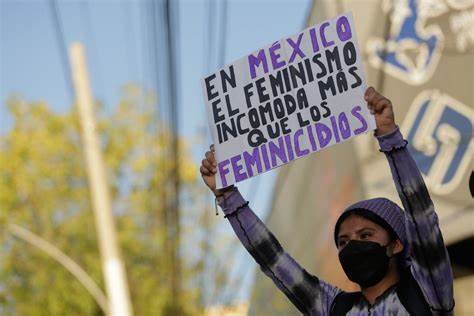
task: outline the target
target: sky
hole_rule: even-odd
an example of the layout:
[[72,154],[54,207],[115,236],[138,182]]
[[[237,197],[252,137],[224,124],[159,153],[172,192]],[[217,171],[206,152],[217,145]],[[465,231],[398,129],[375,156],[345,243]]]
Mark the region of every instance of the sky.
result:
[[[231,0],[227,2],[226,35],[220,43],[222,29],[220,15],[223,1],[195,0],[170,1],[179,16],[177,37],[178,49],[177,59],[178,69],[178,99],[179,133],[189,142],[193,159],[199,164],[207,147],[212,141],[209,136],[200,80],[204,76],[218,68],[220,60],[227,64],[253,51],[285,36],[293,34],[304,28],[311,0]],[[94,97],[103,103],[106,110],[118,103],[121,88],[128,83],[137,83],[148,89],[154,88],[153,79],[155,70],[150,67],[145,29],[143,21],[145,0],[59,0],[58,11],[63,30],[66,46],[77,40],[85,44],[89,70]],[[56,32],[50,1],[42,0],[29,1],[13,0],[0,0],[0,79],[0,134],[5,133],[12,125],[5,106],[7,98],[18,93],[28,101],[45,101],[57,112],[68,110],[74,100],[70,86],[68,65]],[[265,217],[269,210],[272,190],[278,170],[274,170],[238,185],[245,196],[251,196],[254,209],[261,217]],[[231,300],[244,301],[248,299],[255,266],[241,247],[235,249],[237,259],[233,276],[242,280]],[[209,33],[209,19],[214,19],[214,29]],[[233,234],[227,224],[221,234]],[[222,44],[224,53],[219,59],[217,49]]]

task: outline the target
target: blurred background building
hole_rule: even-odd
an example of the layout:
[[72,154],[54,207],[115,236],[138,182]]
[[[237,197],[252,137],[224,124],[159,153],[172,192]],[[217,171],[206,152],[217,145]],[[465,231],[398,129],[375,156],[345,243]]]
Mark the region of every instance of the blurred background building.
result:
[[[110,295],[104,275],[87,169],[70,49],[73,42],[81,42],[85,50],[97,128],[110,198],[119,256],[123,262],[132,312],[136,315],[297,315],[296,309],[257,268],[221,216],[215,217],[214,202],[199,180],[198,167],[210,140],[199,78],[230,62],[271,42],[346,11],[353,11],[369,84],[386,94],[394,103],[397,118],[432,194],[455,272],[456,315],[474,315],[473,243],[474,206],[467,180],[473,169],[474,67],[474,0],[152,0],[80,1],[46,0],[31,1],[1,0],[0,4],[0,270],[0,315],[101,315],[107,312]],[[385,159],[369,134],[244,182],[239,188],[285,247],[309,271],[346,289],[354,288],[341,271],[332,239],[332,228],[339,213],[352,201],[382,195],[398,201]]]

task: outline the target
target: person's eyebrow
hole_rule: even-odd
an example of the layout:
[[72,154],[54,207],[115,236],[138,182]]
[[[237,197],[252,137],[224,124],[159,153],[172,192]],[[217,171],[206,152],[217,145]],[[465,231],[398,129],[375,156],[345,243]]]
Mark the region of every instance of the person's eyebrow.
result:
[[[376,230],[375,228],[369,227],[364,227],[362,228],[357,230],[356,233],[358,234],[366,230],[369,230],[375,232]],[[339,240],[339,239],[344,238],[342,237],[348,238],[348,235],[346,234],[342,234],[338,236],[338,242]]]
[[366,230],[374,231],[375,233],[376,229],[375,228],[369,227],[364,227],[356,231],[356,233],[360,233]]
[[339,239],[344,238],[342,237],[348,238],[348,235],[346,234],[342,234],[338,236],[338,242],[339,240]]

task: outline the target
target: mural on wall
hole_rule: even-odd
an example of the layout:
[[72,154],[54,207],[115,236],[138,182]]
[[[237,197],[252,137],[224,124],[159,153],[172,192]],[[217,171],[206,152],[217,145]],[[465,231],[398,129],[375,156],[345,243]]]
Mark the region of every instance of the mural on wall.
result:
[[418,95],[410,108],[404,121],[403,129],[409,143],[409,148],[411,152],[433,193],[442,195],[450,193],[457,188],[463,176],[467,173],[470,161],[474,154],[474,140],[472,136],[472,120],[474,116],[474,110],[451,97],[436,90],[427,90]]
[[389,35],[387,39],[374,37],[367,42],[367,49],[370,64],[409,84],[420,85],[428,81],[432,76],[437,66],[445,44],[445,35],[441,27],[437,23],[429,22],[434,18],[449,14],[450,30],[455,36],[456,48],[460,51],[465,51],[469,45],[474,44],[474,30],[469,26],[472,22],[472,13],[464,10],[474,5],[474,1],[469,0],[452,0],[448,1],[440,0],[397,0],[384,0],[382,7],[383,11],[389,16]]

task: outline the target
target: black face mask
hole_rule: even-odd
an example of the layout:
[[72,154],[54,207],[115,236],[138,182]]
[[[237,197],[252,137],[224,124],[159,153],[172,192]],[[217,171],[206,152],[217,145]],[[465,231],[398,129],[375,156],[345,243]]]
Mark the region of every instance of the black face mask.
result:
[[374,285],[381,281],[388,271],[390,257],[387,254],[387,246],[383,246],[375,242],[369,241],[362,241],[351,240],[347,244],[339,253],[339,259],[344,271],[350,280],[358,284],[363,288],[366,288]]

